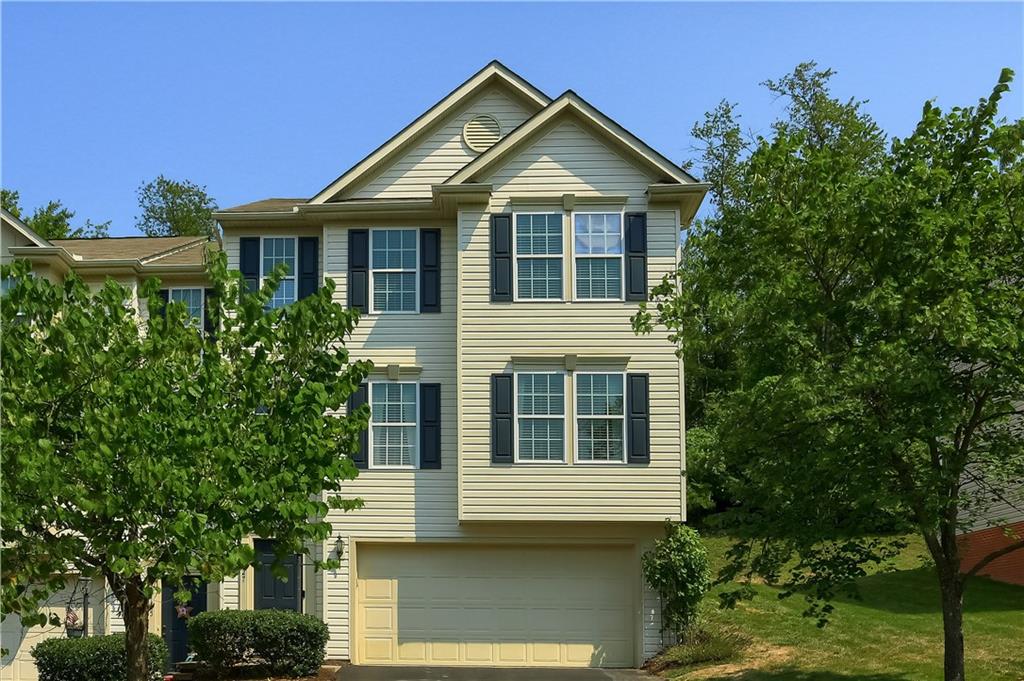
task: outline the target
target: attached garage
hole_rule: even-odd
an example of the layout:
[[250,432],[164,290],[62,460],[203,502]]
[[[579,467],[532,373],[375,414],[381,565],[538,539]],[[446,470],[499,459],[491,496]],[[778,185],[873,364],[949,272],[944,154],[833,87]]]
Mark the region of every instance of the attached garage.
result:
[[639,579],[633,546],[542,546],[431,544],[358,544],[356,555],[355,662],[364,664],[633,667],[637,624],[636,603]]

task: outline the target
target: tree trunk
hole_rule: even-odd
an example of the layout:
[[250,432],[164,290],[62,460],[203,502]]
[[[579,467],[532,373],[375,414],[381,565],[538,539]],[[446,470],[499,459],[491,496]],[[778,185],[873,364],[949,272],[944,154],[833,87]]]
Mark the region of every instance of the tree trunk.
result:
[[964,645],[962,621],[963,595],[963,583],[958,572],[959,566],[943,566],[938,566],[943,618],[944,644],[944,681],[965,681],[964,663]]
[[149,681],[149,672],[147,662],[147,639],[149,620],[150,602],[138,580],[132,580],[126,585],[122,608],[125,621],[126,631],[127,666],[127,681]]

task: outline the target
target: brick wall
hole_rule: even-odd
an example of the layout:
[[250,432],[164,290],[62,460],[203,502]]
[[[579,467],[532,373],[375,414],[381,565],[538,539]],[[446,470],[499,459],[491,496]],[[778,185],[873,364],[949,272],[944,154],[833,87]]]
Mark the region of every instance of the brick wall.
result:
[[[957,537],[961,555],[961,571],[968,571],[982,558],[1016,540],[1008,538],[1003,527],[996,527],[976,531]],[[1019,549],[988,564],[979,574],[988,576],[995,580],[1024,585],[1024,549]],[[1017,538],[1024,538],[1024,521],[1008,525]]]

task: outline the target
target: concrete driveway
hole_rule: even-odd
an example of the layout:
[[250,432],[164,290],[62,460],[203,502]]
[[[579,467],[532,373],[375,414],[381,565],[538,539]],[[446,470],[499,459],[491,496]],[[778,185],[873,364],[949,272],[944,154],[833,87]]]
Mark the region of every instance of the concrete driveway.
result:
[[630,669],[551,668],[441,667],[375,666],[360,666],[342,666],[337,675],[338,681],[650,681],[657,678],[640,670]]

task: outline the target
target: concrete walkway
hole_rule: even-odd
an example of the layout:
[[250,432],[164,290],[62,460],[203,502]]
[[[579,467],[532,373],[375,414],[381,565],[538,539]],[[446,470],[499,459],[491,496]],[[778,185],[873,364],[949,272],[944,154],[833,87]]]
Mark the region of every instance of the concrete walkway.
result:
[[338,681],[650,681],[656,678],[640,670],[629,669],[548,668],[454,667],[365,666],[364,666],[342,666],[337,675]]

